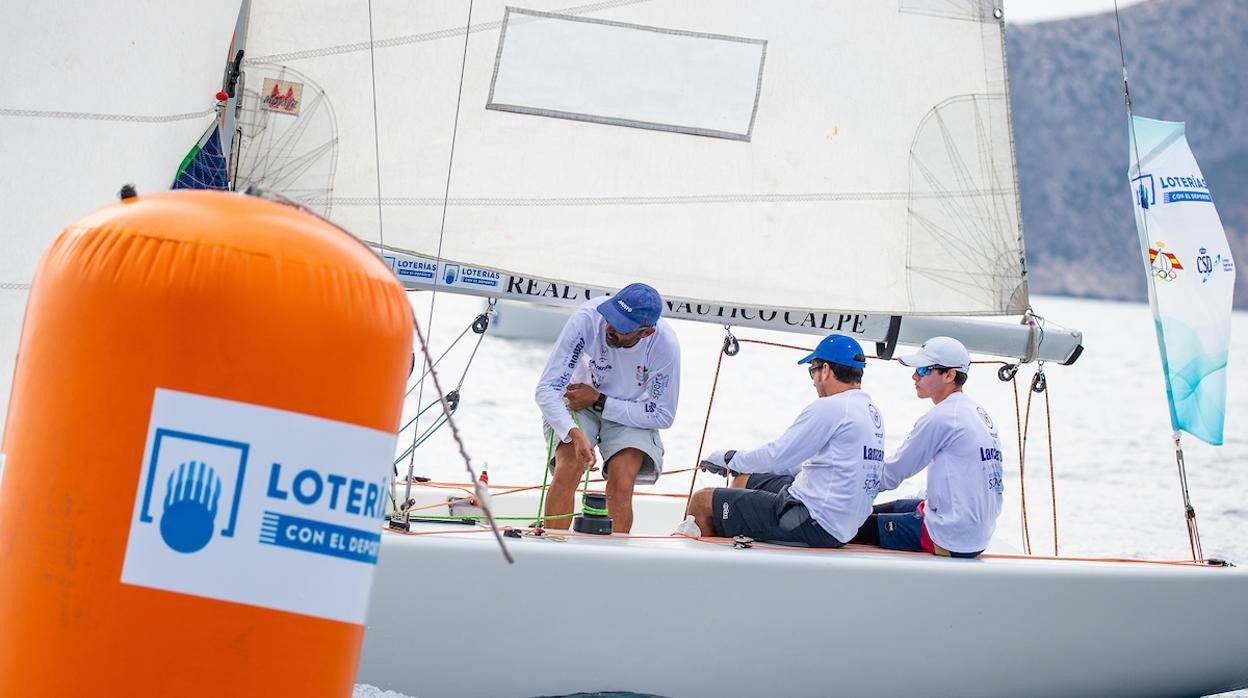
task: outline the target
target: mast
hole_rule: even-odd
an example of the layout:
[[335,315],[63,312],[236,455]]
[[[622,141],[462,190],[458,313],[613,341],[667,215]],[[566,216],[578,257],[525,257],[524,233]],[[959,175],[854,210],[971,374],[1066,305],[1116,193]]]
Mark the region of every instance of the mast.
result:
[[228,56],[222,84],[222,92],[227,96],[222,114],[220,127],[222,151],[227,160],[227,178],[233,190],[237,161],[234,146],[234,136],[237,117],[241,109],[241,98],[244,85],[242,68],[251,4],[251,0],[242,0]]

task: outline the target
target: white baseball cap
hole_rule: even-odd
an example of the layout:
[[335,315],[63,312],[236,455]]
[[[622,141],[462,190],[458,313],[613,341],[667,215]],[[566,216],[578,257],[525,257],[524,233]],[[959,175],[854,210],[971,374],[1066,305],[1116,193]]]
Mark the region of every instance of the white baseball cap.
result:
[[968,351],[962,343],[953,338],[945,336],[937,336],[930,339],[920,346],[919,352],[899,357],[901,363],[909,367],[939,366],[953,368],[964,373],[969,373],[970,365],[970,356]]

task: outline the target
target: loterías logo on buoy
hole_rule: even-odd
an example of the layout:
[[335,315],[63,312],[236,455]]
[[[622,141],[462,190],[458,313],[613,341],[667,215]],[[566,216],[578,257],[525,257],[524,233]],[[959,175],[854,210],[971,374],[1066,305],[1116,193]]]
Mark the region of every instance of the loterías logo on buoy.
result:
[[[392,434],[293,412],[159,388],[155,395],[122,575],[122,582],[350,622],[363,623],[368,586],[377,556],[395,438]],[[356,587],[360,593],[315,594],[298,592],[308,584],[346,590]]]
[[[233,537],[249,448],[248,444],[206,435],[156,428],[150,465],[147,469],[140,513],[140,522],[153,523],[159,518],[158,530],[161,538],[170,549],[182,553],[194,553],[204,548],[214,536]],[[228,492],[222,512],[221,496],[223,491]],[[157,481],[157,475],[166,473],[163,483]]]

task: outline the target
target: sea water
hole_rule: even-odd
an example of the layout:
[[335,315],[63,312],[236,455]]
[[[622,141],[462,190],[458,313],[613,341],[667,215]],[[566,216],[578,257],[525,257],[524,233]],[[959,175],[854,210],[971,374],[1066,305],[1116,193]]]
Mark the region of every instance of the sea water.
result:
[[[1166,560],[1192,559],[1153,319],[1147,304],[1036,296],[1031,303],[1052,329],[1067,327],[1083,331],[1085,351],[1073,366],[1046,364],[1047,394],[1028,393],[1036,365],[1020,367],[1017,385],[997,379],[997,364],[975,364],[964,390],[988,409],[1001,430],[1007,495],[998,526],[997,546],[1043,555],[1129,557]],[[725,330],[717,325],[674,321],[682,352],[680,408],[674,426],[662,433],[668,472],[695,465],[699,450],[754,448],[779,435],[806,404],[816,397],[798,350],[744,343],[738,356],[719,358]],[[478,336],[468,332],[437,366],[443,389],[460,388],[461,399],[454,421],[475,468],[488,467],[491,484],[540,484],[546,448],[532,391],[550,350],[550,342],[504,340],[485,335],[471,364],[464,370]],[[1217,448],[1185,435],[1183,441],[1189,491],[1205,556],[1248,565],[1248,391],[1239,388],[1248,378],[1248,313],[1236,312],[1232,324],[1225,443]],[[885,416],[887,452],[894,450],[930,403],[916,399],[910,370],[895,362],[869,361],[863,384]],[[439,293],[430,323],[429,294],[413,296],[418,321],[430,340],[432,357],[439,357],[481,311],[481,301]],[[440,480],[467,481],[463,461],[447,427],[442,427],[415,452],[413,472]],[[736,337],[812,347],[819,337],[733,328]],[[650,491],[687,493],[692,473],[664,476]],[[1025,419],[1030,395],[1030,417],[1021,477],[1016,420]],[[356,698],[404,698],[398,694],[358,685]],[[922,473],[884,497],[923,491]],[[421,405],[435,399],[431,382],[425,381]],[[409,398],[405,421],[414,415],[418,386]],[[707,413],[718,363],[719,376],[712,409]],[[714,486],[715,479],[701,473],[698,486]],[[421,420],[420,432],[431,424],[432,409]],[[398,448],[410,446],[411,436],[404,432]]]

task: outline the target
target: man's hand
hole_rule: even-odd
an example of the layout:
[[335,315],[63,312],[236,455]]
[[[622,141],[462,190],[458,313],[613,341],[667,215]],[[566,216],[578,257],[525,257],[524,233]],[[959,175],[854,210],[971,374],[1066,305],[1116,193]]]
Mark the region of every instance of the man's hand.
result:
[[719,450],[711,453],[699,463],[699,468],[705,472],[723,476],[731,476],[735,477],[739,473],[730,469],[728,466],[736,452],[735,450]]
[[568,386],[565,391],[565,402],[569,409],[576,411],[587,409],[593,406],[600,394],[593,386],[582,383],[575,383]]
[[587,467],[593,466],[596,461],[596,455],[593,446],[583,432],[578,428],[574,427],[569,433],[570,439],[573,446],[577,462],[582,464]]

